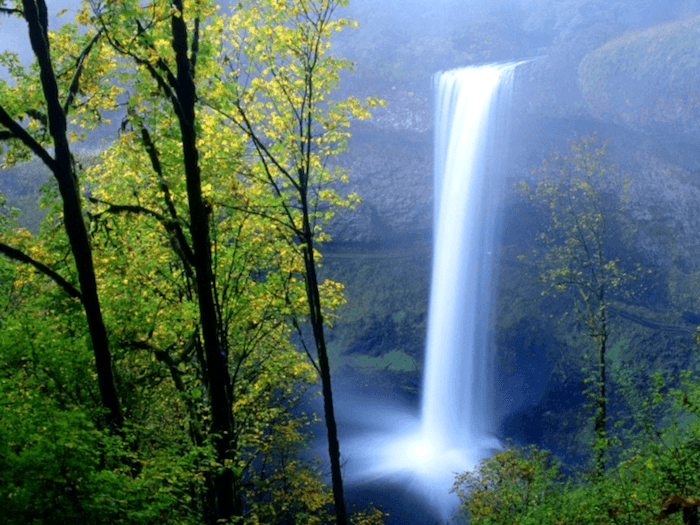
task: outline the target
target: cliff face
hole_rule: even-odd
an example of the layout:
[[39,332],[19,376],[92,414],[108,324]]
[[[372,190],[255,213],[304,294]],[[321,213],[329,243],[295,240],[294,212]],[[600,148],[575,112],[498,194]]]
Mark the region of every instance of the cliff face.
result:
[[[516,92],[513,104],[513,129],[514,161],[509,175],[514,181],[523,178],[553,150],[564,150],[568,141],[597,130],[610,143],[622,166],[634,180],[636,203],[631,212],[640,224],[640,249],[648,249],[658,262],[668,262],[671,250],[653,237],[663,231],[667,245],[670,230],[683,247],[677,255],[692,259],[697,228],[694,204],[700,190],[700,155],[696,154],[700,133],[700,16],[620,34],[619,27],[609,22],[591,23],[553,41],[536,59],[520,67],[516,76]],[[356,127],[344,165],[350,169],[351,190],[359,193],[364,202],[353,211],[343,213],[331,226],[333,238],[341,242],[374,242],[429,234],[432,218],[432,78],[436,67],[461,66],[480,62],[494,54],[483,51],[470,55],[457,49],[474,49],[464,32],[455,32],[449,40],[441,39],[426,52],[426,42],[403,41],[402,47],[414,51],[415,59],[408,70],[401,60],[394,68],[375,59],[366,70],[361,62],[350,89],[365,95],[374,91],[387,101],[387,106],[379,109],[370,123]],[[496,59],[515,49],[509,44],[496,53]],[[531,56],[536,51],[525,46],[521,52]],[[425,56],[432,53],[433,61],[425,60]]]
[[422,238],[430,233],[432,222],[432,135],[426,132],[408,131],[393,129],[382,129],[376,126],[364,126],[355,130],[347,153],[341,161],[348,170],[350,181],[350,190],[358,193],[363,201],[353,210],[342,210],[334,219],[330,226],[330,232],[334,242],[347,243],[393,243],[418,237]]
[[700,35],[700,16],[655,26],[645,30],[628,33],[613,39],[586,55],[579,65],[579,82],[582,94],[592,115],[598,119],[614,122],[635,130],[647,133],[663,133],[678,137],[684,136],[696,141],[700,130],[700,50],[697,45]]

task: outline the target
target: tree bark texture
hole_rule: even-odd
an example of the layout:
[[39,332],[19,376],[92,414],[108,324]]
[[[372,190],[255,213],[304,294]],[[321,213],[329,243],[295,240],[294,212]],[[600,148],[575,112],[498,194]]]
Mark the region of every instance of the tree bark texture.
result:
[[232,402],[228,366],[228,357],[219,337],[219,323],[213,291],[214,275],[212,267],[210,235],[207,210],[202,195],[195,117],[196,88],[194,82],[194,62],[188,55],[188,35],[184,16],[182,0],[175,0],[172,5],[180,12],[171,16],[172,42],[177,64],[177,78],[173,88],[176,96],[173,101],[182,136],[182,148],[190,217],[190,226],[193,248],[201,328],[207,365],[212,415],[212,431],[214,435],[217,460],[221,465],[221,471],[213,476],[213,500],[215,504],[214,514],[217,520],[228,520],[235,515],[240,515],[240,509],[236,508],[234,494],[235,482],[232,470],[224,466],[231,453],[231,443],[233,432],[231,413]]
[[67,122],[65,113],[59,99],[59,93],[50,55],[47,8],[44,0],[23,0],[24,15],[28,25],[31,45],[39,67],[42,87],[47,106],[49,130],[54,143],[55,153],[55,160],[49,167],[57,180],[63,203],[64,224],[77,270],[81,295],[95,357],[98,382],[102,404],[106,408],[109,428],[115,432],[119,432],[123,423],[123,419],[113,377],[111,359],[106,328],[102,316],[89,238],[83,217],[78,182],[67,136]]

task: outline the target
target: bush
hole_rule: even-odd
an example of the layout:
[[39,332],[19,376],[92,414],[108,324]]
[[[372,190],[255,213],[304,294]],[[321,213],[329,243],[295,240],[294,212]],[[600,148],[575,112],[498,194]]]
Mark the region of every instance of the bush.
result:
[[667,413],[652,426],[644,425],[628,447],[619,454],[617,464],[600,475],[593,475],[582,470],[565,481],[560,463],[547,452],[533,446],[523,447],[512,446],[479,463],[476,470],[458,475],[453,490],[460,498],[460,517],[472,525],[569,525],[610,525],[651,523],[697,525],[700,504],[700,385],[697,372],[684,374],[679,388],[670,389],[658,384],[656,391],[648,393],[652,409],[662,409]]
[[559,462],[554,459],[548,451],[541,450],[534,446],[524,447],[511,446],[489,458],[482,460],[473,472],[466,472],[458,475],[452,490],[460,498],[460,515],[473,525],[490,525],[519,523],[521,518],[544,505],[561,491],[563,477]]

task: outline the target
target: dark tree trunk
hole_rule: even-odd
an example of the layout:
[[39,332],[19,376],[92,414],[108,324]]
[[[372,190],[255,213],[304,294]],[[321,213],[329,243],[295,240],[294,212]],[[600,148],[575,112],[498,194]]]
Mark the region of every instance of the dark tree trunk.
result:
[[228,520],[235,515],[240,515],[234,496],[235,481],[232,470],[223,466],[230,457],[233,428],[231,413],[232,404],[228,366],[228,357],[219,337],[219,324],[213,290],[214,276],[212,266],[208,211],[202,196],[200,168],[196,143],[195,112],[196,90],[194,82],[194,61],[188,57],[188,35],[184,17],[182,0],[175,0],[172,5],[180,12],[171,17],[173,44],[177,65],[177,79],[173,87],[175,92],[174,108],[178,118],[182,137],[182,147],[190,217],[190,229],[192,238],[201,328],[207,365],[212,416],[212,432],[215,436],[216,460],[222,465],[220,473],[213,475],[213,497],[216,520]]
[[[308,204],[305,190],[301,195],[303,219],[303,253],[305,266],[307,298],[309,305],[310,321],[314,336],[321,378],[324,410],[324,417],[326,425],[331,471],[332,486],[336,511],[336,525],[347,525],[347,513],[345,507],[339,445],[332,393],[331,376],[324,332],[324,324],[320,301],[320,295],[313,252],[314,248],[312,229],[309,221]],[[307,187],[303,183],[302,188]]]
[[55,154],[54,163],[50,167],[57,181],[63,202],[64,224],[78,273],[82,300],[87,320],[96,363],[98,383],[102,402],[107,411],[108,425],[112,431],[119,432],[123,423],[119,402],[113,378],[107,334],[101,311],[88,233],[83,219],[78,182],[68,141],[66,116],[59,99],[58,88],[51,61],[48,37],[48,20],[45,0],[23,0],[24,13],[28,26],[31,45],[39,66],[42,86],[47,106],[49,131],[54,142]]
[[690,506],[692,507],[687,507],[683,509],[683,521],[684,525],[700,525],[699,517],[698,508],[697,506]]

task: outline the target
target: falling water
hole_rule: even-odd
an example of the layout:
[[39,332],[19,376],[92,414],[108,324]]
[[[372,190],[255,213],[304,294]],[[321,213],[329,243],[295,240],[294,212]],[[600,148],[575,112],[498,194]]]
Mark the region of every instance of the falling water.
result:
[[516,64],[499,64],[453,70],[435,75],[436,94],[433,264],[420,419],[413,418],[391,408],[384,408],[381,418],[385,426],[364,444],[368,450],[362,453],[363,478],[400,477],[416,492],[420,494],[445,518],[454,509],[455,499],[449,493],[455,473],[470,469],[499,445],[493,434],[495,424],[491,411],[492,387],[490,379],[492,304],[496,263],[496,240],[502,169],[501,164],[506,146],[506,115],[512,90],[512,78]]
[[435,79],[437,91],[435,153],[435,213],[433,262],[421,414],[422,430],[426,440],[439,450],[449,450],[453,448],[480,449],[493,433],[489,364],[491,360],[490,328],[494,287],[493,278],[497,211],[501,184],[499,175],[504,133],[504,96],[511,92],[513,64],[460,69],[440,74]]

